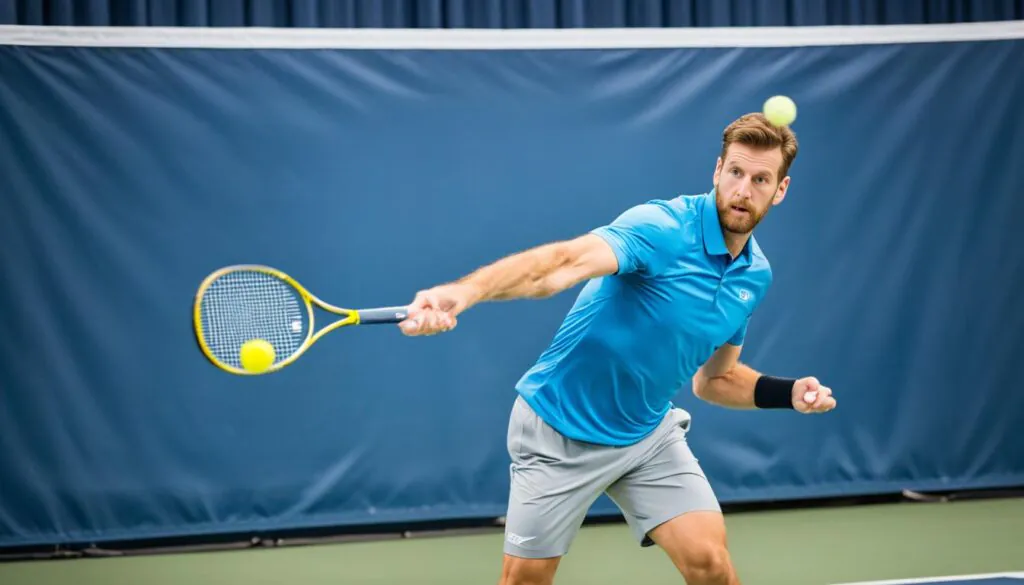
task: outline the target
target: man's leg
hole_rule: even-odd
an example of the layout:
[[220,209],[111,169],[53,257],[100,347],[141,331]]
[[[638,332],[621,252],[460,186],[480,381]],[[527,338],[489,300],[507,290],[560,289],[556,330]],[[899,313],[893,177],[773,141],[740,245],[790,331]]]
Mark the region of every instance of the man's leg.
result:
[[725,523],[721,513],[708,511],[695,511],[678,516],[658,526],[649,533],[651,539],[666,552],[676,567],[682,574],[688,585],[740,585],[727,548]]
[[675,410],[667,414],[665,424],[638,446],[642,451],[635,467],[608,488],[607,493],[622,511],[636,538],[644,546],[658,545],[665,551],[684,577],[688,585],[739,585],[726,545],[725,526],[719,505],[711,487],[687,443],[684,429],[689,427],[689,417],[683,411]]
[[615,451],[582,444],[565,438],[539,418],[520,397],[514,405],[509,424],[507,446],[511,458],[509,503],[505,524],[504,561],[500,585],[551,584],[561,557],[566,554],[590,507],[608,483],[608,474],[617,472],[612,464],[616,461]]

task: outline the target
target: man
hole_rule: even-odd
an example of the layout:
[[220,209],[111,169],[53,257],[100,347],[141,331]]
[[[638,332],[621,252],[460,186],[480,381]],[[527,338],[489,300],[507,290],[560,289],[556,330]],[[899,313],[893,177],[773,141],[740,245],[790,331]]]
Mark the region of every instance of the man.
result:
[[550,243],[502,259],[457,281],[417,293],[408,319],[399,325],[406,335],[426,335],[452,330],[460,314],[479,302],[551,296],[588,280],[547,350],[517,384],[518,395],[509,423],[507,445],[512,461],[502,585],[552,582],[557,567],[595,499],[604,492],[620,507],[638,542],[663,548],[689,585],[739,583],[727,550],[724,522],[717,499],[686,442],[689,415],[669,402],[688,380],[696,396],[711,403],[734,408],[790,408],[802,413],[825,413],[836,406],[831,390],[812,378],[792,379],[764,376],[738,361],[751,314],[772,282],[769,264],[751,233],[771,208],[783,201],[790,183],[789,169],[797,153],[797,140],[789,128],[772,126],[761,114],[748,114],[728,125],[713,176],[713,190],[703,195],[651,201],[629,209],[611,223],[572,240]]

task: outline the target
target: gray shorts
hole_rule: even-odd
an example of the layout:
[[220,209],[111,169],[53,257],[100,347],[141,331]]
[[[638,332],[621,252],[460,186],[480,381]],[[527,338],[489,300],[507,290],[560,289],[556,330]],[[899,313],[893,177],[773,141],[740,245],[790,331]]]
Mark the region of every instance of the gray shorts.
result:
[[510,417],[507,446],[512,462],[510,466],[511,484],[505,528],[505,554],[528,558],[545,558],[565,555],[594,501],[604,492],[619,507],[638,542],[645,547],[653,544],[647,535],[650,530],[683,513],[699,510],[720,511],[719,502],[686,441],[691,416],[681,409],[671,409],[655,431],[636,444],[624,447],[603,446],[568,439],[542,420],[521,397],[517,397]]

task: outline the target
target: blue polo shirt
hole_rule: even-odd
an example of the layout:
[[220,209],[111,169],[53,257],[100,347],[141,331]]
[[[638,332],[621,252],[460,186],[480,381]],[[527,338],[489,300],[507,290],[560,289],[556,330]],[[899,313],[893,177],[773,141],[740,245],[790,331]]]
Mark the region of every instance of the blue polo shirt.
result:
[[543,420],[568,438],[597,444],[621,446],[635,443],[654,430],[671,406],[671,399],[690,382],[697,369],[723,344],[742,345],[750,316],[764,296],[772,280],[770,265],[753,237],[736,259],[731,258],[725,244],[712,192],[701,195],[683,195],[670,200],[654,200],[630,208],[611,223],[592,231],[609,243],[618,259],[619,272],[587,282],[546,350],[515,386],[518,392]]

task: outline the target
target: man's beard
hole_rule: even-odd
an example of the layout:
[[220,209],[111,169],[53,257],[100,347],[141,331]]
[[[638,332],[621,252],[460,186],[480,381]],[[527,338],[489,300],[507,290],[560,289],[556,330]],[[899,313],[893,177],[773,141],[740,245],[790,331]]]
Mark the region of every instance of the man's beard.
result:
[[[768,211],[770,205],[762,210],[758,210],[752,206],[749,202],[731,202],[724,200],[720,194],[716,201],[716,205],[721,226],[726,231],[736,234],[749,234],[763,218]],[[734,205],[748,211],[742,216],[738,216],[730,211]]]

